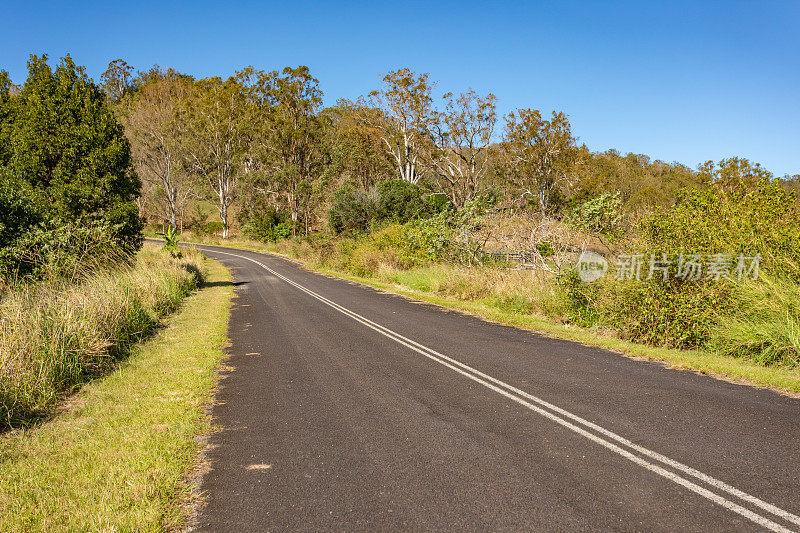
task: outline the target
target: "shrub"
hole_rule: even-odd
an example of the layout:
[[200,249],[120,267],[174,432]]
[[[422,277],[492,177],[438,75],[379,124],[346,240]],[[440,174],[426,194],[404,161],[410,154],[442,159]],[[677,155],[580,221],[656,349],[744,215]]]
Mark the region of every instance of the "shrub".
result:
[[707,283],[699,281],[684,282],[679,280],[663,281],[640,281],[612,282],[611,289],[598,300],[598,313],[625,338],[638,342],[654,345],[690,349],[708,346],[714,331],[722,318],[734,305],[731,285],[724,283]]
[[336,234],[351,231],[364,231],[377,224],[388,221],[401,224],[414,220],[428,218],[451,208],[450,200],[444,194],[430,194],[420,186],[403,180],[389,180],[380,183],[369,191],[365,191],[347,182],[334,193],[332,206],[329,212],[329,226]]
[[348,231],[362,231],[368,228],[373,221],[380,218],[377,199],[375,194],[364,191],[351,184],[346,183],[333,194],[333,202],[328,214],[330,227],[336,234]]
[[378,184],[377,189],[379,200],[378,206],[380,217],[386,220],[391,220],[398,223],[404,223],[425,214],[425,204],[423,200],[423,189],[418,185],[402,180],[388,180]]
[[604,193],[597,197],[586,201],[578,207],[572,210],[571,214],[567,217],[567,223],[579,230],[591,234],[598,234],[613,237],[619,236],[619,224],[622,218],[621,209],[622,202],[619,191],[614,194]]
[[242,227],[242,232],[246,237],[263,242],[274,242],[291,236],[291,223],[287,222],[288,214],[284,212],[277,211],[272,205],[264,209],[251,214]]
[[[752,187],[693,189],[682,192],[676,205],[670,209],[659,211],[642,222],[643,236],[649,252],[665,252],[673,255],[682,252],[745,254],[751,256],[760,253],[763,259],[762,264],[766,270],[784,271],[783,265],[800,263],[800,216],[795,208],[796,199],[794,193],[788,192],[778,183],[762,180]],[[799,275],[796,270],[787,274]]]
[[583,327],[589,327],[595,325],[599,319],[596,301],[600,290],[600,286],[583,283],[575,270],[570,270],[556,277],[555,281],[563,298],[567,320]]
[[223,229],[223,223],[218,221],[210,221],[212,222],[200,223],[196,224],[192,229],[192,233],[197,237],[201,237],[210,236],[220,233]]
[[84,275],[97,267],[114,263],[127,261],[130,256],[130,250],[120,247],[119,243],[103,225],[96,224],[63,224],[57,225],[42,223],[30,228],[9,245],[0,249],[0,281],[9,284],[21,281],[30,281],[63,277],[73,279]]
[[[762,179],[754,183],[726,184],[725,188],[717,186],[682,191],[675,206],[660,210],[643,220],[641,227],[641,251],[648,255],[666,253],[671,259],[682,253],[746,255],[762,254],[761,272],[783,277],[796,283],[800,278],[796,265],[800,260],[800,218],[794,208],[795,198],[779,184]],[[609,281],[602,285],[601,312],[605,321],[626,337],[639,342],[683,348],[709,347],[715,337],[717,344],[726,344],[719,338],[726,331],[731,334],[745,335],[744,325],[754,317],[731,319],[738,308],[751,304],[752,294],[739,292],[731,281],[683,281],[673,277],[667,281]],[[676,274],[677,265],[672,265],[670,275]],[[739,324],[732,329],[725,324]]]

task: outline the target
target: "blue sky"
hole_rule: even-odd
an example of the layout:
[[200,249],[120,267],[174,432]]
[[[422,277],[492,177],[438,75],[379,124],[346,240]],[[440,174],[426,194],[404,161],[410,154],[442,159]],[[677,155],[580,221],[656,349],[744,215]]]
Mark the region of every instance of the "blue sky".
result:
[[68,53],[97,80],[109,61],[120,57],[139,69],[158,63],[197,76],[226,75],[248,64],[268,70],[306,63],[321,82],[326,104],[363,94],[378,87],[381,73],[403,66],[432,74],[442,92],[473,89],[496,94],[502,114],[520,107],[565,111],[570,117],[574,133],[593,150],[617,149],[695,166],[702,161],[739,155],[761,163],[777,175],[800,173],[800,2],[481,2],[206,2],[46,2],[5,0],[0,18],[0,68],[8,70],[16,83],[24,81],[28,54],[45,52],[53,59]]

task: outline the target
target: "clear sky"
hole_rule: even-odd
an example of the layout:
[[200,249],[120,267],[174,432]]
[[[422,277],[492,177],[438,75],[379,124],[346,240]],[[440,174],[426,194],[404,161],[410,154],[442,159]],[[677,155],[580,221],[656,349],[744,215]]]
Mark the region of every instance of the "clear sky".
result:
[[321,82],[327,105],[377,89],[382,73],[403,66],[432,74],[442,92],[472,89],[495,93],[502,114],[520,107],[565,111],[570,117],[574,133],[593,150],[617,149],[695,166],[702,161],[737,155],[757,161],[777,175],[800,173],[800,2],[751,1],[593,2],[243,2],[230,1],[50,2],[3,0],[0,16],[0,69],[8,70],[16,84],[24,81],[29,53],[46,53],[53,59],[68,53],[97,80],[109,61],[120,57],[141,70],[157,63],[196,76],[227,75],[246,65],[269,70],[305,63]]

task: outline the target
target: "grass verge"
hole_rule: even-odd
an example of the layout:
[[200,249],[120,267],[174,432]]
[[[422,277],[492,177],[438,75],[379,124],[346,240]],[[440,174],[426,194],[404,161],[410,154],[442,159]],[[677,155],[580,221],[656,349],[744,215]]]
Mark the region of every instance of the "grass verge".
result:
[[[623,340],[606,331],[599,331],[556,322],[525,310],[516,310],[514,303],[500,300],[494,295],[467,299],[438,293],[442,286],[453,281],[443,280],[440,268],[419,268],[403,271],[392,269],[379,269],[373,277],[356,276],[338,269],[318,268],[308,263],[308,267],[323,273],[343,278],[414,299],[457,310],[491,321],[534,331],[558,338],[576,341],[585,345],[605,348],[629,357],[660,362],[672,368],[695,371],[729,381],[772,389],[784,393],[795,395],[800,394],[800,367],[790,368],[783,366],[764,366],[745,358],[734,357],[706,350],[685,350],[655,347]],[[224,243],[217,239],[210,239],[205,244],[234,247],[279,255],[303,262],[305,258],[285,251],[293,249],[240,239],[235,239]]]
[[31,425],[50,413],[55,404],[84,383],[113,370],[118,362],[128,356],[130,348],[157,328],[162,318],[173,312],[184,298],[202,282],[200,267],[203,256],[194,250],[188,250],[178,259],[156,246],[147,245],[131,260],[125,260],[115,267],[88,269],[82,279],[70,280],[62,279],[32,284],[24,284],[0,295],[0,428]]
[[104,378],[91,382],[71,398],[60,414],[32,429],[12,431],[0,438],[0,528],[5,532],[50,531],[159,531],[179,528],[184,519],[183,505],[191,498],[191,490],[186,481],[201,446],[199,438],[210,429],[210,420],[205,410],[213,396],[217,369],[223,355],[232,289],[230,273],[218,263],[207,260],[208,274],[203,288],[188,298],[177,313],[165,321],[165,328],[148,341],[133,348],[130,356],[116,371]]

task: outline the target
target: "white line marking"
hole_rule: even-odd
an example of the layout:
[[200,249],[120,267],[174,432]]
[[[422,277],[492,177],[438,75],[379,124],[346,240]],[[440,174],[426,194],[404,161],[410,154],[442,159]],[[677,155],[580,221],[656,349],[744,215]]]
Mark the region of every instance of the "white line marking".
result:
[[209,252],[233,256],[256,263],[271,274],[362,324],[428,358],[433,360],[563,426],[647,469],[656,473],[720,505],[749,519],[767,529],[774,531],[787,532],[791,530],[775,522],[657,465],[635,455],[629,451],[582,428],[542,408],[547,408],[571,420],[587,427],[639,453],[692,476],[716,488],[795,524],[800,525],[800,517],[793,514],[668,457],[636,444],[606,429],[550,403],[403,336],[352,311],[281,275],[257,260],[236,254],[214,250]]

